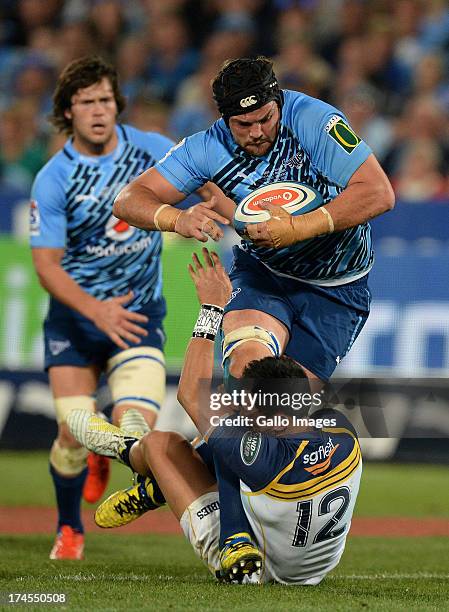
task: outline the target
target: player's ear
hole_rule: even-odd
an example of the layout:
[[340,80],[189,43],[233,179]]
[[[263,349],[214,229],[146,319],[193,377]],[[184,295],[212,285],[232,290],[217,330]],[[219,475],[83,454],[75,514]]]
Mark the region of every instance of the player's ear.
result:
[[72,113],[70,109],[65,109],[64,112],[64,117],[69,120],[71,121],[73,117]]

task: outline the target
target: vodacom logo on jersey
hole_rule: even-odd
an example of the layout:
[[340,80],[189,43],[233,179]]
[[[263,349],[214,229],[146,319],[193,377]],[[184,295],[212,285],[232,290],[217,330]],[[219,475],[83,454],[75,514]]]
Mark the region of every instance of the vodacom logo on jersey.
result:
[[136,230],[136,228],[131,226],[126,222],[112,215],[108,221],[106,225],[105,233],[108,238],[112,240],[124,241],[131,237]]

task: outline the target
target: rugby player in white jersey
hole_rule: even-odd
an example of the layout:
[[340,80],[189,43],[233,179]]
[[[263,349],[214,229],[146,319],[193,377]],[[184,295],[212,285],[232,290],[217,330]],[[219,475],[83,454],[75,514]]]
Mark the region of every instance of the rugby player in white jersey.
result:
[[[337,565],[343,553],[358,492],[362,468],[360,449],[356,434],[346,419],[334,411],[324,409],[315,415],[315,427],[267,425],[226,423],[225,416],[233,420],[237,414],[229,406],[221,409],[221,420],[213,419],[202,403],[203,393],[212,380],[214,360],[214,338],[219,328],[224,307],[230,297],[231,283],[217,256],[204,250],[204,264],[195,256],[190,271],[202,307],[187,350],[177,397],[206,440],[196,449],[176,433],[152,431],[138,441],[122,430],[82,411],[73,411],[68,420],[71,431],[82,444],[93,450],[118,459],[148,478],[147,502],[155,508],[167,501],[197,554],[215,575],[238,580],[304,585],[316,585]],[[224,565],[219,545],[220,519],[220,503],[213,468],[214,461],[222,466],[221,476],[236,481],[249,528],[248,538],[255,545],[246,554],[234,556],[238,563]],[[304,379],[304,371],[292,359],[270,357],[251,362],[245,369],[242,380],[251,380],[257,387],[269,377],[275,385],[288,379],[295,389]],[[286,409],[273,410],[280,416]],[[259,415],[267,413],[259,405]]]

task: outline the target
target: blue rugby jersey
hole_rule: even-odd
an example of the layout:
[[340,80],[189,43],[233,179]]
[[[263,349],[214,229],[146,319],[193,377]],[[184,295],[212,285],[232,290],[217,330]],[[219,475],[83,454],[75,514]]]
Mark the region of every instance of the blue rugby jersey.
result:
[[160,299],[162,295],[162,282],[160,257],[162,241],[160,232],[149,232],[132,227],[112,215],[113,201],[120,190],[133,179],[150,167],[168,151],[173,144],[171,140],[157,133],[146,133],[127,125],[116,125],[118,144],[113,153],[97,157],[85,156],[76,151],[69,140],[62,149],[39,171],[32,188],[30,231],[31,247],[65,248],[62,267],[85,291],[101,300],[125,294],[132,288],[135,297],[126,307],[135,311],[147,303]]
[[[157,170],[179,190],[188,194],[209,180],[217,184],[225,194],[237,203],[261,186],[280,181],[293,181],[308,184],[321,192],[325,204],[336,197],[347,185],[350,178],[371,153],[369,146],[356,137],[347,124],[344,115],[329,104],[298,92],[283,90],[284,102],[278,137],[273,147],[265,156],[257,157],[250,155],[237,145],[223,119],[218,120],[206,131],[198,133],[181,141],[156,165]],[[371,231],[368,223],[350,229],[310,239],[280,250],[255,246],[250,242],[243,240],[240,247],[248,251],[277,273],[321,285],[338,285],[358,278],[369,272],[374,259],[371,242]]]

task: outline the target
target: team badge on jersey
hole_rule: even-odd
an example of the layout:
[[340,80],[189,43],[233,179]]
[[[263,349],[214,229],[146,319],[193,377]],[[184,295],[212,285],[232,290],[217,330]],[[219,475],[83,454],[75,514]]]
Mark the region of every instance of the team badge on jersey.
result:
[[124,241],[131,237],[134,232],[136,228],[131,226],[126,222],[112,215],[108,221],[106,225],[106,236],[112,240]]
[[328,134],[338,145],[344,149],[346,153],[351,154],[353,150],[357,147],[361,140],[340,116],[334,115],[324,128]]
[[30,236],[40,236],[40,215],[37,200],[30,200]]
[[246,466],[252,465],[255,461],[257,457],[260,450],[262,440],[260,432],[250,432],[245,433],[241,441],[240,450],[242,459]]

